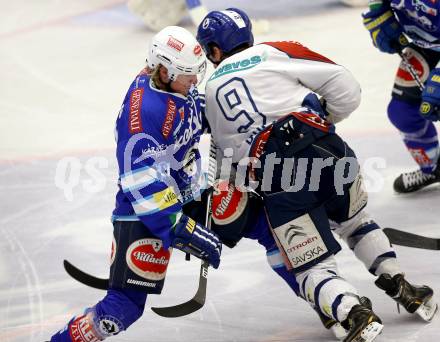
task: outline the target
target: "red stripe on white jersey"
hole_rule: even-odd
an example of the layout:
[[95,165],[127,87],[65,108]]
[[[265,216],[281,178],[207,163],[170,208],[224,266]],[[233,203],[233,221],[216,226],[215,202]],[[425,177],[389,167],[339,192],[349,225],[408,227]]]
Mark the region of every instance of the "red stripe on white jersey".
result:
[[311,50],[297,42],[289,41],[279,41],[275,42],[264,42],[264,44],[271,46],[281,51],[286,53],[289,57],[293,58],[310,60],[328,63],[333,64],[337,64],[332,61],[324,56],[321,55]]

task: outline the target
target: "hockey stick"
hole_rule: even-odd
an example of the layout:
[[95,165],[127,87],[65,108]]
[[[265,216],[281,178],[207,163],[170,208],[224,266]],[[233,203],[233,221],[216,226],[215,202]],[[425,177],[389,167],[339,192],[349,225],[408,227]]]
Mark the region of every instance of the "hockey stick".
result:
[[402,60],[406,68],[411,75],[414,79],[417,84],[417,85],[421,92],[422,91],[423,91],[425,87],[417,72],[410,62],[407,56],[400,50],[398,53]]
[[[186,302],[174,306],[164,307],[151,307],[152,311],[161,316],[171,318],[184,316],[192,313],[202,308],[206,300],[207,282],[209,262],[202,260],[199,276],[199,282],[197,291],[193,298]],[[208,177],[207,181],[208,185],[212,187],[216,178],[217,169],[216,152],[216,147],[212,139],[210,139],[209,165],[208,166]],[[212,189],[208,189],[209,192],[207,200],[207,209],[205,221],[205,225],[209,230],[211,227],[211,207]]]
[[[417,73],[417,72],[410,62],[406,55],[401,51],[399,51],[399,56],[401,57],[404,64],[408,71],[414,79],[420,91],[423,92],[425,88],[424,84]],[[437,105],[436,107],[435,105],[434,110],[438,112],[440,109]]]
[[[202,260],[199,277],[199,282],[197,291],[193,298],[186,302],[174,306],[164,307],[151,307],[152,311],[161,316],[171,318],[184,316],[192,313],[202,308],[206,299],[207,281],[209,262]],[[209,230],[211,227],[211,201],[212,193],[209,189],[210,192],[207,199],[207,211],[206,216],[205,225]]]
[[99,278],[89,274],[81,270],[72,264],[67,260],[63,261],[64,268],[69,275],[77,281],[90,287],[103,290],[107,290],[109,285],[109,279]]
[[392,228],[384,228],[383,230],[389,239],[392,244],[415,248],[425,249],[430,250],[440,250],[440,238],[435,238],[427,237],[419,235],[396,229]]

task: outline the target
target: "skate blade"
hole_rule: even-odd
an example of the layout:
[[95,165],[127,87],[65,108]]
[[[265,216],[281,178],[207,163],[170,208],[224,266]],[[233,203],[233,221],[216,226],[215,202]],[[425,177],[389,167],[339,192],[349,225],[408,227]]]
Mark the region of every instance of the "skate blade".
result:
[[362,330],[362,331],[359,337],[354,341],[359,342],[371,342],[375,340],[378,335],[382,332],[384,326],[381,323],[377,322],[373,322],[369,324]]
[[431,322],[438,310],[438,304],[434,302],[432,298],[430,300],[420,306],[416,311],[416,312],[423,320],[427,322]]

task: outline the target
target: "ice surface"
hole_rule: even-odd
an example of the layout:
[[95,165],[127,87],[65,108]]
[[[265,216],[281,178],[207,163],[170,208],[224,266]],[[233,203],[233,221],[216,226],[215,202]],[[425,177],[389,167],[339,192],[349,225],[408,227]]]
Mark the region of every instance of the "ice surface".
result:
[[[114,201],[116,173],[114,155],[113,125],[125,92],[135,74],[143,67],[148,39],[152,34],[127,11],[122,1],[91,0],[87,1],[43,0],[38,2],[22,1],[1,1],[0,44],[0,342],[44,341],[70,318],[101,298],[104,292],[87,288],[69,278],[62,268],[62,260],[66,258],[84,270],[99,276],[107,277],[112,228],[109,219]],[[375,178],[366,176],[371,185],[369,211],[381,225],[405,229],[416,233],[439,237],[438,209],[440,201],[440,187],[433,187],[414,195],[398,196],[391,190],[393,178],[402,171],[416,167],[405,150],[398,134],[387,120],[386,107],[399,57],[382,54],[373,48],[368,34],[361,25],[360,8],[347,8],[334,1],[216,1],[206,1],[208,8],[220,8],[233,5],[242,7],[258,18],[269,17],[272,29],[267,34],[256,37],[257,42],[272,40],[297,40],[348,68],[362,84],[363,102],[353,116],[338,126],[338,131],[355,149],[363,166],[369,158],[382,158],[386,165]],[[221,269],[210,273],[207,304],[198,313],[178,319],[167,319],[156,316],[148,307],[177,304],[191,298],[196,288],[199,264],[197,260],[185,263],[183,253],[175,251],[162,296],[150,296],[144,316],[125,333],[115,337],[111,341],[193,341],[197,342],[230,341],[244,342],[307,341],[311,342],[331,340],[331,335],[321,327],[316,316],[266,265],[264,250],[251,241],[242,241],[236,249],[224,251]],[[440,337],[440,322],[438,316],[429,326],[404,313],[397,315],[395,304],[373,285],[373,278],[352,255],[350,251],[345,250],[338,255],[341,272],[372,300],[377,312],[385,322],[385,329],[378,341],[437,341]],[[408,278],[417,283],[427,283],[440,293],[440,252],[395,247]],[[78,185],[71,192],[70,202],[56,185],[55,174],[59,161],[71,156],[81,167]],[[86,182],[94,182],[84,165],[103,162],[99,186],[92,193]]]

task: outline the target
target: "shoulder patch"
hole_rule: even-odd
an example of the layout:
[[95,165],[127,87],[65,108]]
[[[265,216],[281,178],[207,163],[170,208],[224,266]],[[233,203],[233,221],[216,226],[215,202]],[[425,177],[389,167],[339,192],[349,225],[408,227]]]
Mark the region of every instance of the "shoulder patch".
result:
[[176,113],[176,105],[174,101],[170,98],[168,98],[167,101],[167,106],[165,118],[162,127],[162,135],[167,139],[172,129],[172,128]]
[[131,93],[130,100],[129,126],[129,130],[131,134],[134,134],[142,132],[143,128],[142,129],[141,108],[142,101],[144,90],[143,88],[137,88]]
[[280,41],[276,42],[264,42],[264,44],[271,46],[285,53],[292,58],[310,60],[328,63],[333,64],[337,64],[332,61],[324,56],[321,55],[311,50],[297,42],[289,41]]

